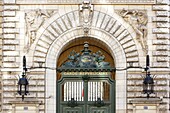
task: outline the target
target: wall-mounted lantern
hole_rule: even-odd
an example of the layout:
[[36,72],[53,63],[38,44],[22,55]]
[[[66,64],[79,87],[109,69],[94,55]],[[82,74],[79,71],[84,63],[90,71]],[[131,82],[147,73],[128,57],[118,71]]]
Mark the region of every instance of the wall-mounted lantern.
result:
[[26,59],[24,55],[23,60],[23,67],[22,78],[19,78],[18,83],[18,91],[17,91],[19,95],[23,96],[22,97],[22,102],[24,100],[24,96],[28,94],[29,92],[29,83],[27,78],[26,75],[27,68],[26,67]]
[[150,69],[149,64],[149,55],[147,55],[146,58],[146,66],[145,70],[146,72],[146,76],[144,77],[143,84],[143,93],[146,94],[147,94],[147,98],[151,97],[150,96],[150,94],[154,93],[154,81],[152,77],[151,76],[149,69]]

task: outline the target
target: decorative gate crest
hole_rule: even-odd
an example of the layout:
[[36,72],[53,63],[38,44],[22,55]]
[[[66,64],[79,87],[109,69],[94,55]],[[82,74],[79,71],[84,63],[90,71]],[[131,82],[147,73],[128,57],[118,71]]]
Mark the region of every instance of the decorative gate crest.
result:
[[[116,68],[111,68],[110,63],[103,61],[105,60],[105,56],[103,55],[101,51],[96,52],[94,53],[89,49],[89,45],[87,41],[86,43],[85,41],[84,48],[80,53],[78,52],[73,51],[70,53],[66,62],[62,64],[62,65],[59,69],[59,71],[63,72],[61,74],[61,78],[57,81],[58,91],[61,93],[57,93],[58,101],[57,99],[58,105],[57,103],[58,112],[56,113],[115,113],[115,83],[111,76],[111,71],[112,71]],[[102,74],[98,74],[101,73],[102,71]],[[74,73],[73,75],[71,74]]]
[[80,52],[82,53],[78,53],[74,51],[72,51],[68,57],[67,63],[66,61],[61,67],[64,68],[110,68],[110,63],[103,61],[105,60],[105,56],[103,55],[101,51],[95,52],[97,53],[92,53],[90,49],[89,51],[89,47],[88,42],[85,42],[84,47],[84,49]]

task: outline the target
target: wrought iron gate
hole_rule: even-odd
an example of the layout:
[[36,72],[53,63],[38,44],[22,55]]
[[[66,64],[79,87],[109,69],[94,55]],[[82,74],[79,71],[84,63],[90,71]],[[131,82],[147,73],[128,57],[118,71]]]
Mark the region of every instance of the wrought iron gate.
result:
[[90,75],[84,75],[81,77],[80,75],[76,75],[72,76],[73,75],[70,75],[66,76],[62,76],[62,77],[58,83],[58,105],[57,110],[58,108],[58,113],[115,113],[115,83],[110,77],[105,75],[106,76]]
[[61,72],[61,77],[57,82],[57,113],[115,113],[115,83],[111,78],[111,72],[114,71],[114,68],[111,68],[110,63],[104,61],[105,57],[101,52],[102,51],[99,51],[95,53],[91,53],[91,49],[90,51],[88,47],[89,47],[88,43],[85,43],[84,48],[81,52],[82,53],[78,53],[74,51],[71,52],[66,62],[62,64],[62,66],[57,70]]

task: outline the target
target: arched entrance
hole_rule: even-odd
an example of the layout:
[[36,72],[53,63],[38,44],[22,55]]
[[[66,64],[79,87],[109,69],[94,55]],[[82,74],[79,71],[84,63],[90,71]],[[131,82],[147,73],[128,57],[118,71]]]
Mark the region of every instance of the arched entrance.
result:
[[[78,14],[78,11],[74,11],[64,15],[70,17],[74,17],[74,21],[70,21],[72,26],[65,30],[61,30],[61,32],[57,33],[58,29],[62,29],[59,27],[63,27],[66,25],[64,24],[59,26],[59,25],[54,24],[58,22],[62,19],[62,17],[54,16],[52,16],[56,18],[51,18],[46,24],[39,29],[37,33],[37,37],[35,42],[32,46],[32,48],[30,52],[32,54],[33,52],[33,57],[34,66],[39,66],[38,62],[44,62],[46,67],[51,67],[58,68],[56,64],[57,61],[58,63],[59,57],[64,50],[71,42],[76,40],[80,38],[81,37],[86,38],[88,37],[84,37],[84,33],[82,28],[79,25],[79,18],[74,15],[74,14]],[[133,35],[133,31],[129,30],[128,31],[128,26],[125,27],[121,24],[120,24],[121,18],[120,20],[116,20],[116,19],[108,15],[101,12],[99,13],[98,11],[94,11],[94,13],[98,13],[100,15],[104,14],[106,17],[110,18],[110,24],[106,24],[105,29],[101,28],[103,23],[108,23],[105,18],[94,18],[93,21],[95,23],[99,22],[99,23],[92,26],[91,27],[88,36],[95,40],[100,41],[102,46],[103,45],[106,47],[113,58],[114,62],[114,66],[117,68],[125,68],[127,64],[127,62],[131,61],[132,58],[136,60],[137,66],[138,64],[138,59],[137,50],[134,42],[132,37]],[[45,104],[46,110],[47,113],[55,113],[56,111],[56,93],[58,93],[56,90],[56,71],[47,69],[45,71],[45,87],[46,85],[45,96],[47,97],[52,96],[53,98],[49,100],[46,100]],[[116,112],[126,112],[126,71],[117,71],[115,75],[116,85]],[[109,26],[113,24],[114,25],[118,25],[122,29],[117,29],[117,31],[113,33],[111,31],[113,30],[109,27],[116,28],[118,27]],[[66,21],[70,19],[65,19],[62,21]],[[120,35],[116,35],[115,33],[120,33]],[[101,19],[101,21],[97,20]]]
[[[64,51],[60,56],[58,61],[59,61],[58,71],[60,71],[61,72],[57,74],[57,108],[57,113],[97,113],[115,113],[115,86],[114,77],[115,73],[112,71],[116,71],[111,67],[115,64],[110,54],[107,49],[98,42],[94,40],[90,40],[90,38],[86,38],[84,39],[80,39],[75,41],[75,44],[73,41]],[[87,41],[87,40],[91,42],[89,43],[85,42],[84,46],[82,47],[84,47],[81,51],[82,46],[82,42],[83,40]],[[91,49],[90,51],[90,45],[93,50],[97,50],[97,52],[93,52]],[[105,54],[109,57],[105,57],[105,55],[101,51],[105,52]],[[110,63],[105,60],[106,59],[111,61]],[[71,50],[70,54],[66,53]],[[68,57],[66,58],[63,56],[67,55]],[[78,52],[75,50],[81,50],[80,52],[78,51]]]
[[[91,37],[98,42],[98,41],[102,42],[99,44],[104,45],[103,47],[107,48],[107,49],[111,55],[112,57],[113,55],[114,63],[115,67],[126,67],[126,56],[125,58],[124,53],[121,48],[121,47],[118,42],[113,39],[115,38],[110,38],[111,40],[110,42],[106,41],[107,40],[99,36],[97,37],[96,38],[93,34]],[[54,61],[58,62],[59,58],[59,56],[68,46],[71,43],[80,38],[78,37],[71,37],[69,40],[65,41],[66,40],[65,38],[67,37],[62,36],[62,37],[55,41],[49,50],[46,59],[46,66],[49,67],[56,67],[58,66],[54,64]],[[115,83],[116,91],[115,95],[116,101],[116,111],[125,111],[126,109],[126,71],[121,71],[117,72],[116,72],[115,76],[116,84]],[[56,75],[56,71],[47,69],[46,72],[46,95],[47,97],[52,95],[53,97],[54,98],[49,101],[47,99],[46,104],[46,111],[51,113],[55,113],[57,109],[56,106],[57,103],[56,102],[57,96],[56,98],[56,93],[60,93],[56,91],[56,82],[57,78],[53,76],[53,77],[50,75]],[[108,36],[106,35],[105,35],[106,37]],[[84,36],[83,38],[85,38]]]

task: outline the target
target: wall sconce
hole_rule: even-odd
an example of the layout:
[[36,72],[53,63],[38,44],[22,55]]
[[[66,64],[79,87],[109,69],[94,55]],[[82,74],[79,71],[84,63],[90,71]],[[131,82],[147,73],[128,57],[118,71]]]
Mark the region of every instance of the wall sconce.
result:
[[147,94],[147,98],[151,97],[150,96],[150,94],[154,93],[154,81],[152,77],[149,75],[151,75],[149,70],[150,68],[149,55],[147,55],[146,58],[146,66],[145,70],[146,72],[146,76],[144,77],[143,84],[143,93],[146,94]]
[[24,55],[23,60],[23,67],[22,78],[19,78],[18,83],[18,91],[17,91],[19,95],[23,96],[22,97],[22,102],[24,100],[24,96],[28,94],[29,92],[29,83],[27,78],[26,75],[27,68],[26,67],[26,59]]

